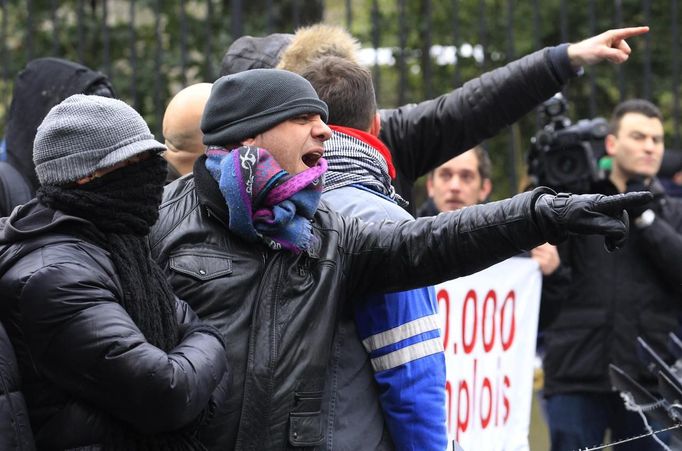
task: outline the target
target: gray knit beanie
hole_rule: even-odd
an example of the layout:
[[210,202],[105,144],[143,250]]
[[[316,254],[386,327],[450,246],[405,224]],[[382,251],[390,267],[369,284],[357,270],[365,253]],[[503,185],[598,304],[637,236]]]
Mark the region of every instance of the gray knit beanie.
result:
[[287,120],[303,114],[319,114],[326,123],[328,115],[327,105],[319,99],[317,93],[309,82],[300,76],[288,71],[276,69],[255,69],[221,77],[214,83],[202,116],[201,128],[204,135],[203,142],[207,145],[218,145],[236,144],[245,139],[253,137]]
[[143,118],[131,107],[120,100],[92,95],[75,94],[67,98],[52,108],[38,128],[33,147],[33,159],[37,176],[41,185],[61,185],[76,181],[93,174],[96,170],[110,167],[135,155],[148,151],[160,152],[167,149],[164,145],[155,140]]

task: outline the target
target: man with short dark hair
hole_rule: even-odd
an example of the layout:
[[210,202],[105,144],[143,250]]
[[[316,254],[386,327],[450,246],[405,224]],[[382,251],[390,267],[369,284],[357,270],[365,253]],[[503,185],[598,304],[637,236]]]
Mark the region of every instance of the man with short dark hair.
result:
[[[614,109],[605,143],[607,154],[612,157],[612,169],[608,178],[593,184],[592,191],[608,195],[648,189],[654,196],[649,204],[628,209],[633,225],[630,240],[618,253],[606,253],[594,237],[575,235],[559,246],[561,264],[551,278],[546,278],[542,302],[555,312],[544,332],[545,357],[543,362],[548,419],[553,451],[572,450],[602,443],[607,428],[611,431],[610,440],[615,441],[646,432],[639,414],[626,409],[621,398],[612,389],[608,369],[610,363],[615,364],[645,388],[656,392],[656,378],[637,357],[636,338],[641,335],[661,356],[669,357],[666,345],[667,334],[675,329],[682,309],[680,302],[682,290],[682,202],[665,195],[655,176],[659,169],[664,151],[664,130],[660,110],[648,100],[636,99],[623,102]],[[649,437],[618,448],[656,451],[661,446]]]
[[624,208],[650,199],[648,192],[613,196],[555,194],[545,187],[501,201],[415,221],[368,223],[336,214],[319,198],[327,163],[322,157],[325,143],[333,134],[326,124],[328,110],[308,81],[288,71],[259,69],[224,77],[215,82],[201,121],[207,153],[195,163],[193,173],[167,186],[158,221],[150,237],[150,247],[177,293],[208,323],[216,325],[224,334],[233,371],[228,403],[215,413],[214,423],[220,426],[220,436],[212,437],[214,449],[275,449],[318,446],[325,448],[326,415],[320,412],[338,309],[345,303],[373,294],[411,289],[467,275],[546,241],[561,242],[571,233],[602,234],[610,250],[619,247],[626,238],[628,226]]

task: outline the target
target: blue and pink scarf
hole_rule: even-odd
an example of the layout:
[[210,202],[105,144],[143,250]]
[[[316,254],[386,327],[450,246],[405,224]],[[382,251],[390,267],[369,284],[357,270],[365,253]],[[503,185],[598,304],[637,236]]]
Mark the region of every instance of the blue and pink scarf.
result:
[[281,168],[273,156],[265,149],[249,146],[240,147],[231,150],[212,146],[207,149],[206,167],[218,184],[229,210],[229,218],[228,225],[230,230],[249,242],[261,241],[271,248],[277,250],[286,249],[296,253],[309,250],[314,240],[311,221],[318,206],[322,190],[323,182],[322,176],[327,169],[327,162],[321,158],[315,166],[293,176]]

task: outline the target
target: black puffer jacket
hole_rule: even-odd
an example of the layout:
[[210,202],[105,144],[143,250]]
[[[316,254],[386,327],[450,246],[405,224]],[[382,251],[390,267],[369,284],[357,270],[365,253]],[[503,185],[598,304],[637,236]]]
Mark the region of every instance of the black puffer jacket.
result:
[[35,449],[26,403],[21,390],[21,383],[17,360],[11,343],[4,327],[0,323],[0,450],[15,450],[30,451]]
[[150,345],[118,301],[122,295],[122,288],[110,257],[103,249],[70,235],[70,231],[93,227],[91,223],[47,208],[33,200],[0,221],[0,317],[16,350],[37,447],[41,449],[62,449],[101,443],[104,436],[122,423],[144,434],[154,434],[178,429],[193,421],[208,405],[210,397],[226,373],[226,358],[222,341],[205,329],[194,327],[198,319],[184,302],[177,300],[177,317],[184,339],[168,353]]
[[299,255],[268,250],[264,246],[245,242],[229,232],[226,225],[228,211],[216,184],[206,170],[203,156],[194,167],[194,175],[188,175],[167,186],[158,222],[150,235],[152,252],[168,275],[176,293],[187,300],[200,317],[224,332],[233,373],[230,403],[222,414],[224,423],[220,449],[267,450],[317,446],[321,449],[327,421],[319,412],[331,342],[340,303],[368,293],[406,290],[469,274],[544,242],[529,213],[537,192],[523,193],[509,200],[465,209],[436,217],[398,223],[369,224],[339,216],[321,204],[314,217],[313,230],[321,245],[313,252]]
[[[610,392],[612,388],[609,378],[608,365],[614,363],[642,385],[655,392],[657,383],[655,376],[637,359],[636,338],[641,335],[661,356],[670,357],[666,347],[668,333],[677,329],[682,315],[682,203],[680,199],[667,198],[656,220],[647,228],[639,230],[632,225],[629,238],[624,247],[617,252],[609,253],[604,249],[603,240],[593,236],[572,236],[558,247],[562,263],[555,274],[545,280],[543,290],[543,310],[548,310],[545,320],[549,325],[544,332],[545,358],[543,363],[545,374],[545,393],[549,395],[570,392]],[[594,192],[610,195],[619,192],[612,183],[605,179],[592,187]]]
[[[571,66],[567,52],[567,44],[554,47],[549,47],[533,53],[467,82],[463,86],[435,99],[391,109],[381,110],[381,127],[380,138],[389,147],[398,176],[394,182],[397,192],[408,201],[412,201],[412,188],[416,180],[446,161],[469,149],[520,119],[534,108],[560,90],[569,79],[576,76],[576,71]],[[408,210],[414,215],[416,206],[410,204]]]

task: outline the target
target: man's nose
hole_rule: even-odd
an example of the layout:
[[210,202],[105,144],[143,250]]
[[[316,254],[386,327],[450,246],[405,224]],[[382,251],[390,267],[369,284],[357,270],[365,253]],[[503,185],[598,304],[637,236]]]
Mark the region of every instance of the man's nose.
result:
[[652,137],[647,137],[644,141],[644,148],[646,151],[653,152],[656,148],[657,144],[656,140]]
[[328,140],[332,135],[332,130],[324,122],[321,118],[317,118],[315,122],[312,131],[314,137],[322,141]]
[[459,190],[461,186],[461,181],[459,175],[455,175],[451,177],[451,179],[449,185],[450,190]]

